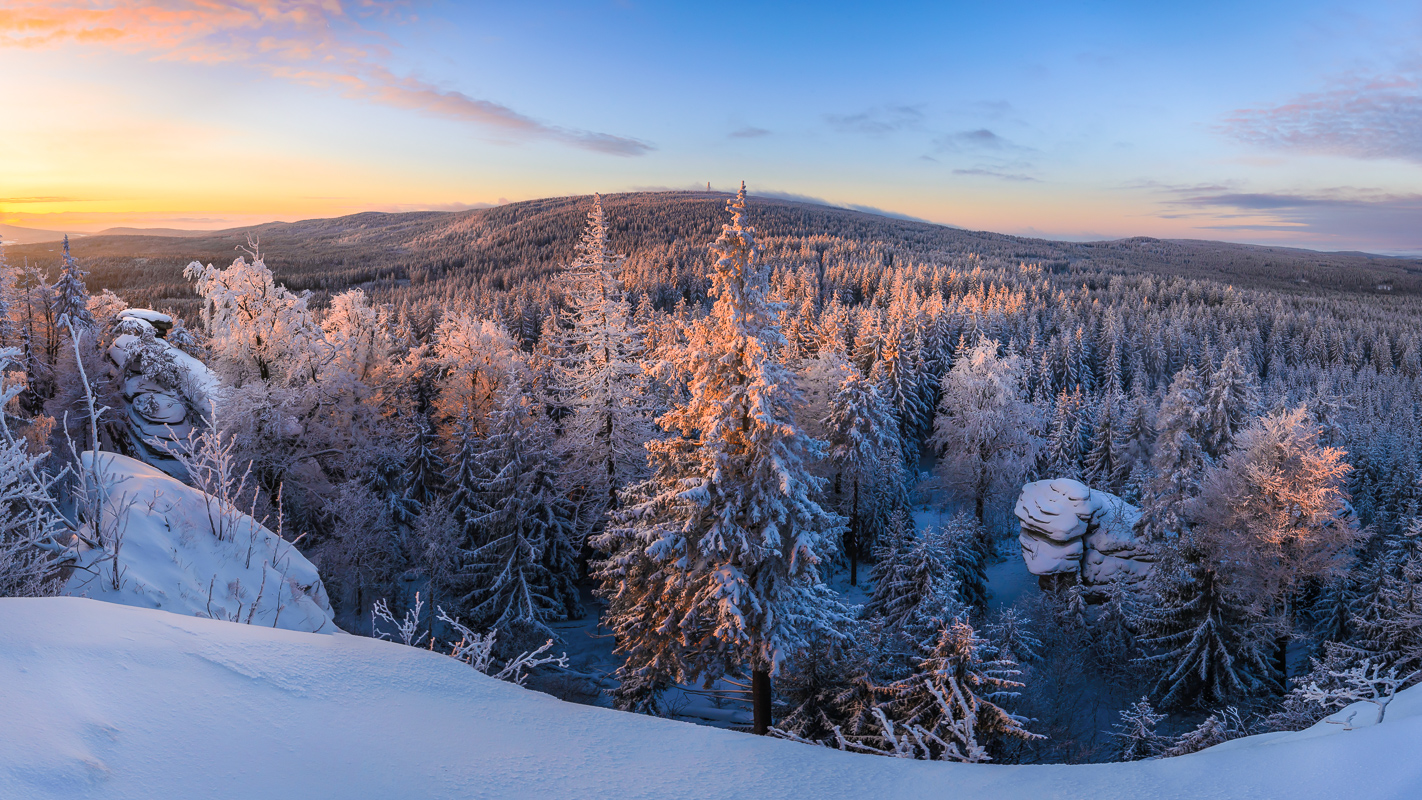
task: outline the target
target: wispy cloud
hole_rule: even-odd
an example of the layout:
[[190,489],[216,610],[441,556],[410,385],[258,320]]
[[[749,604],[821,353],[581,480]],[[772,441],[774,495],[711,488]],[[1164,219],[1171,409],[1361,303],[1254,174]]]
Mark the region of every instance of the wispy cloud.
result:
[[0,197],[0,205],[20,205],[76,202],[79,198],[56,196],[22,196],[20,197]]
[[955,175],[989,177],[1014,182],[1041,182],[1036,178],[1022,173],[1010,173],[981,168],[971,168],[969,169],[956,169],[952,171]]
[[770,135],[771,131],[762,128],[751,126],[746,126],[733,131],[727,135],[731,138],[758,138]]
[[837,132],[877,136],[884,136],[901,130],[917,128],[922,125],[924,116],[920,105],[891,105],[871,108],[861,112],[843,115],[835,114],[826,114],[823,119]]
[[376,23],[398,18],[406,3],[372,0],[119,0],[101,3],[67,2],[63,0],[11,0],[0,12],[0,46],[43,48],[72,44],[105,48],[161,60],[209,64],[242,64],[274,77],[339,92],[344,96],[477,125],[500,138],[512,140],[546,139],[610,155],[637,156],[655,149],[652,144],[633,138],[557,125],[533,119],[499,103],[436,86],[416,78],[396,75],[387,66],[391,42],[377,30]]
[[1032,149],[1016,143],[987,128],[976,129],[943,134],[933,140],[934,147],[940,151],[960,152],[969,151],[993,151],[1032,152]]
[[1240,110],[1224,121],[1223,132],[1248,143],[1274,149],[1341,155],[1367,159],[1394,158],[1422,163],[1422,72],[1413,70],[1386,77],[1357,77],[1341,80],[1333,90],[1299,96],[1285,104]]
[[1197,218],[1200,229],[1238,232],[1286,232],[1316,245],[1394,253],[1422,253],[1422,194],[1394,194],[1354,189],[1335,189],[1312,194],[1290,193],[1199,192],[1177,189],[1168,204],[1179,210],[1175,217]]

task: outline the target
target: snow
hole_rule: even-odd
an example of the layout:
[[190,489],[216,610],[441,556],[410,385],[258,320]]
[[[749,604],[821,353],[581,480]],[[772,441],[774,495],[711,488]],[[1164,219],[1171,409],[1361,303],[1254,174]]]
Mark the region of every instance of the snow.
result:
[[[156,343],[160,346],[166,348],[179,366],[193,383],[195,388],[208,397],[217,397],[222,384],[217,376],[201,361],[186,353],[162,339],[156,339]],[[139,338],[131,334],[121,334],[115,338],[108,352],[111,360],[120,367],[126,366],[140,344]]]
[[171,316],[163,313],[147,309],[128,308],[120,312],[119,316],[125,318],[131,318],[141,320],[148,323],[157,323],[171,325],[173,321]]
[[[216,501],[147,464],[121,455],[102,453],[97,467],[109,496],[104,517],[116,523],[99,525],[106,548],[86,550],[66,585],[64,593],[124,605],[166,610],[177,614],[239,620],[291,630],[336,632],[330,604],[317,570],[297,549],[245,514],[229,508],[219,525],[225,529],[222,540],[213,534],[213,517],[221,513]],[[83,454],[86,470],[94,464],[91,453]],[[119,587],[113,586],[116,569]],[[122,536],[116,547],[109,543]]]
[[1066,766],[1001,766],[908,761],[854,754],[565,702],[488,678],[441,654],[361,637],[311,635],[68,598],[0,599],[0,796],[20,798],[254,798],[258,797],[425,798],[703,798],[716,796],[838,798],[954,797],[1005,800],[1075,797],[1096,800],[1194,798],[1397,798],[1412,796],[1422,783],[1422,689],[1406,690],[1394,701],[1383,724],[1348,730],[1325,722],[1306,732],[1245,738],[1181,758],[1121,764]]

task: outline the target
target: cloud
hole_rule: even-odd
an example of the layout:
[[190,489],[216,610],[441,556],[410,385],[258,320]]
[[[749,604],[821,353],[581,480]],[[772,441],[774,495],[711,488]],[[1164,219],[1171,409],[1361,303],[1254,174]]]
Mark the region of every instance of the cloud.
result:
[[923,116],[921,106],[913,105],[878,106],[861,112],[846,115],[826,114],[823,119],[837,132],[876,136],[882,136],[902,130],[916,128],[922,126]]
[[[931,224],[938,224],[925,219],[894,211],[887,210],[872,206],[855,204],[845,204],[844,208],[870,214],[901,220]],[[947,227],[957,227],[955,226],[944,226]]]
[[1236,111],[1221,127],[1224,132],[1244,142],[1265,148],[1347,156],[1366,159],[1394,158],[1422,163],[1422,75],[1414,72],[1385,77],[1352,78],[1340,81],[1337,88],[1324,92],[1302,95],[1285,104]]
[[772,134],[769,130],[752,126],[746,126],[727,134],[731,138],[757,138],[766,136]]
[[7,205],[39,204],[77,202],[79,198],[55,196],[30,196],[26,197],[0,197],[0,205]]
[[957,175],[990,177],[1008,181],[1019,182],[1040,182],[1038,179],[1028,175],[1017,173],[1007,173],[989,169],[977,168],[969,169],[956,169],[952,172]]
[[634,138],[555,125],[530,118],[502,104],[443,89],[412,77],[395,76],[384,64],[390,59],[389,39],[375,29],[375,22],[400,19],[401,2],[368,0],[119,0],[98,5],[64,0],[12,0],[0,12],[0,45],[27,48],[44,48],[76,43],[167,61],[207,64],[239,64],[255,68],[273,77],[338,92],[347,97],[477,125],[500,138],[521,141],[543,138],[610,155],[638,156],[656,149],[650,143]]
[[1032,149],[1015,143],[987,128],[980,128],[939,135],[933,141],[934,147],[940,151],[990,151],[1033,152]]
[[930,222],[921,218],[868,205],[854,204],[840,204],[818,197],[789,192],[773,190],[756,191],[752,190],[748,193],[752,200],[759,197],[804,203],[856,211],[892,218],[916,222]]
[[1239,232],[1288,232],[1319,246],[1393,253],[1422,253],[1422,194],[1392,194],[1358,189],[1336,189],[1315,194],[1222,192],[1212,193],[1177,191],[1169,204],[1185,212],[1174,216],[1201,218],[1201,229]]

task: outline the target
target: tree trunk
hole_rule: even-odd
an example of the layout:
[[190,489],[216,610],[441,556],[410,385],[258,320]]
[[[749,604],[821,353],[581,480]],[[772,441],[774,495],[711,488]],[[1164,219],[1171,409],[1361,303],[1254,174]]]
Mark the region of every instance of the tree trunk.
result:
[[849,557],[851,586],[857,586],[857,566],[860,544],[859,529],[860,525],[859,506],[859,483],[857,478],[855,482],[850,524],[846,549]]
[[771,703],[772,691],[771,678],[768,670],[760,669],[752,669],[753,732],[757,735],[766,735],[772,723],[771,714]]

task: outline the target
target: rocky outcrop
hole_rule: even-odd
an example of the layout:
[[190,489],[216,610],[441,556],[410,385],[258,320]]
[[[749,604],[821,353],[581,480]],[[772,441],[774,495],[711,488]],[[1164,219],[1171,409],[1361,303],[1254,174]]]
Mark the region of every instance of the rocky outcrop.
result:
[[127,309],[119,314],[113,341],[107,351],[111,372],[121,387],[129,433],[129,451],[141,460],[180,480],[187,480],[187,473],[175,455],[187,453],[196,426],[202,424],[206,404],[217,385],[215,377],[202,363],[162,338],[172,326],[171,318],[161,313],[143,309]]
[[1024,486],[1015,506],[1015,513],[1021,523],[1020,541],[1024,560],[1030,572],[1038,576],[1044,587],[1079,582],[1088,587],[1099,587],[1114,581],[1138,583],[1147,577],[1154,563],[1154,556],[1148,545],[1136,537],[1134,529],[1140,517],[1140,509],[1112,494],[1093,489],[1074,479],[1060,478],[1029,483]]

